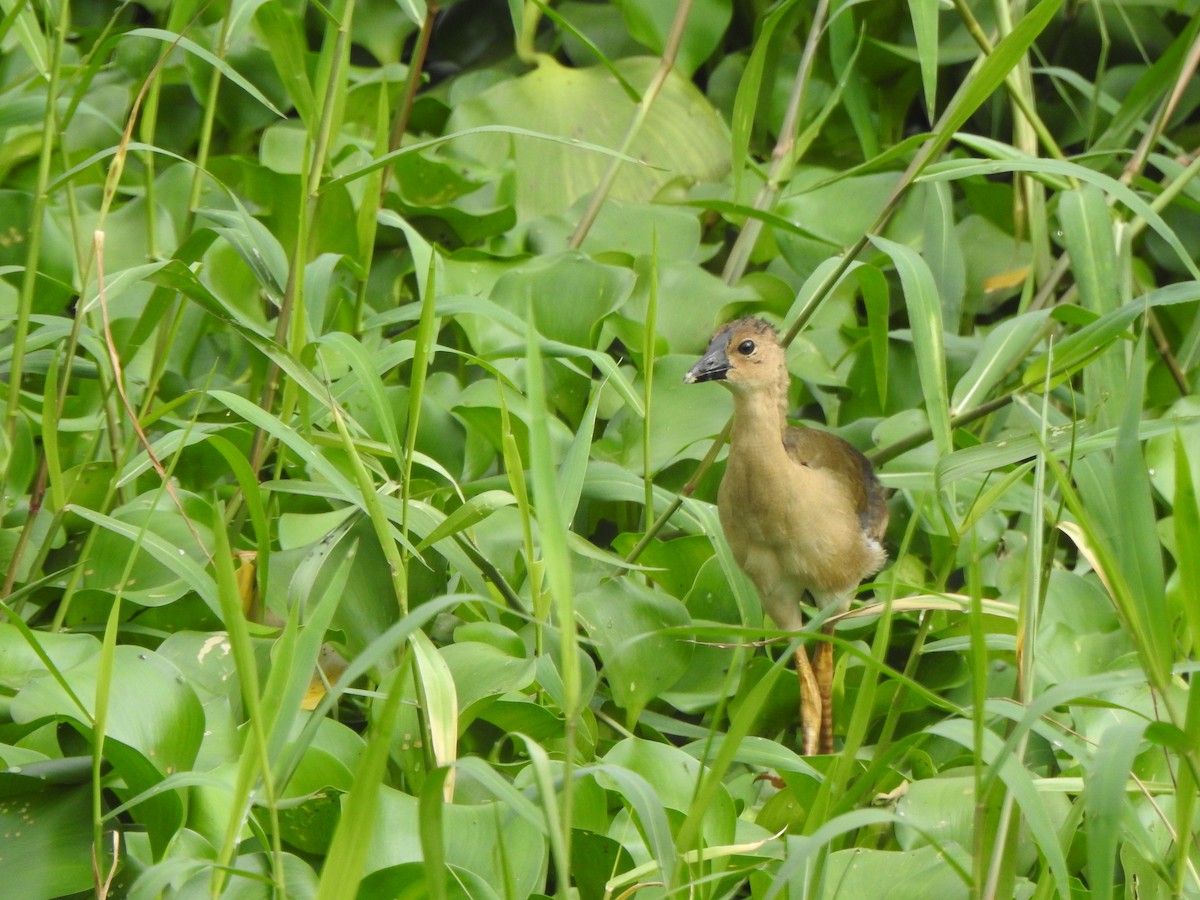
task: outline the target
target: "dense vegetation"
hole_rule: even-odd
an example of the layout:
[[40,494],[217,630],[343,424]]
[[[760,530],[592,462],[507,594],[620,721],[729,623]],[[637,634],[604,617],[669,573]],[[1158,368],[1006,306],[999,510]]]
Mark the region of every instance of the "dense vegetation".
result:
[[[255,0],[11,3],[0,20],[0,465],[0,889],[6,896],[251,897],[1164,897],[1200,894],[1196,804],[1200,764],[1200,430],[1199,112],[1200,8],[1196,2],[720,0],[460,0]],[[888,566],[837,625],[835,755],[800,757],[789,647],[814,636],[774,632],[724,544],[713,506],[731,403],[719,386],[681,383],[717,323],[751,311],[777,323],[789,341],[795,418],[835,430],[871,455],[892,493]]]

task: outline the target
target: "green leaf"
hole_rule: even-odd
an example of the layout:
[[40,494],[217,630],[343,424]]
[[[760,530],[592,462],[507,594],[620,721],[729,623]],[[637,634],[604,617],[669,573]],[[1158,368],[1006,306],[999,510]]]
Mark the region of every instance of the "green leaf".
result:
[[900,276],[907,305],[920,378],[935,445],[940,457],[953,451],[950,423],[942,307],[933,275],[924,261],[913,249],[878,236],[872,236],[872,242],[891,257]]
[[351,900],[358,896],[358,887],[368,860],[369,847],[376,830],[377,814],[392,736],[397,720],[403,694],[399,687],[399,669],[389,681],[390,689],[368,737],[366,748],[355,771],[352,790],[344,797],[342,813],[322,873],[317,900]]
[[265,95],[226,62],[185,36],[157,28],[136,28],[123,33],[127,37],[144,37],[158,40],[175,47],[179,47],[203,60],[220,72],[222,76],[240,88],[266,108],[280,118],[285,118],[285,114],[275,107]]
[[938,0],[908,0],[909,14],[912,20],[913,31],[920,67],[926,114],[931,122],[936,118],[937,74],[938,65],[939,7]]
[[1114,897],[1112,875],[1117,859],[1117,851],[1122,835],[1121,823],[1128,810],[1127,787],[1134,760],[1142,745],[1146,721],[1133,719],[1110,726],[1097,746],[1095,758],[1085,778],[1083,802],[1088,825],[1087,869],[1094,896],[1102,900]]
[[89,891],[92,885],[91,789],[88,785],[66,786],[47,786],[30,779],[27,793],[13,793],[7,785],[0,803],[0,833],[5,834],[4,851],[0,856],[0,876],[6,893],[30,900],[48,900]]
[[951,398],[951,413],[957,415],[979,405],[989,398],[993,389],[1014,371],[1030,352],[1046,328],[1050,311],[1040,310],[1017,315],[999,322],[984,338],[970,367],[955,385]]
[[[567,69],[548,57],[539,57],[537,69],[525,75],[501,82],[454,107],[446,130],[475,133],[455,140],[450,149],[457,155],[492,166],[511,157],[514,165],[515,204],[520,222],[565,211],[579,198],[591,193],[602,177],[609,160],[555,141],[533,141],[502,135],[485,135],[482,129],[500,123],[509,128],[552,135],[571,135],[571,143],[616,146],[636,108],[620,84],[604,68]],[[624,166],[610,195],[617,199],[638,202],[649,201],[666,182],[681,175],[699,181],[717,181],[728,168],[728,144],[721,121],[704,96],[689,82],[673,72],[667,79],[629,149],[629,155],[645,164]],[[616,65],[635,88],[644,90],[658,65],[654,59],[620,59]]]
[[649,701],[671,688],[687,668],[691,655],[691,646],[682,634],[671,630],[683,629],[690,624],[690,618],[681,602],[670,596],[643,586],[631,578],[618,578],[607,581],[598,588],[578,595],[575,602],[578,615],[597,647],[614,701],[625,711],[627,724],[631,729]]

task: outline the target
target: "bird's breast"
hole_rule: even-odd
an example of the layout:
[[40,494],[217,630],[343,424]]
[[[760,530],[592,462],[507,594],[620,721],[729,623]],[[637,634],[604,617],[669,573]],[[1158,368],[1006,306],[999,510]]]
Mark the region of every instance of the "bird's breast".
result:
[[790,462],[773,467],[748,467],[737,464],[733,453],[719,491],[718,504],[723,530],[737,561],[763,594],[785,587],[810,591],[815,597],[850,594],[862,579],[878,570],[883,562],[883,549],[865,536],[853,503],[837,481],[819,469],[812,469]]

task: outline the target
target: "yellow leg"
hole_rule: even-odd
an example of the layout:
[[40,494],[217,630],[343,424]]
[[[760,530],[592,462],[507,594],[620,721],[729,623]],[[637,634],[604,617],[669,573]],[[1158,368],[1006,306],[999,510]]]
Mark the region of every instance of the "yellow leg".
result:
[[802,645],[795,652],[795,660],[800,689],[800,724],[802,739],[802,752],[806,757],[819,753],[819,730],[823,720],[822,707],[822,697],[817,679],[805,649]]
[[[833,753],[832,681],[833,677],[833,645],[827,641],[818,642],[814,655],[813,666],[819,694],[820,712],[819,752],[823,754]],[[832,635],[833,626],[827,624],[822,627],[823,634]]]

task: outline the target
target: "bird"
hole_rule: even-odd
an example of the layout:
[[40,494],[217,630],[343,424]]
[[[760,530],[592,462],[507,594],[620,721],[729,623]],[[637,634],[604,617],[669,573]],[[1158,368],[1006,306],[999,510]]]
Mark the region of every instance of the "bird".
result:
[[[883,540],[888,520],[887,495],[867,457],[840,436],[814,428],[789,426],[787,418],[789,379],[784,348],[773,325],[750,315],[730,322],[717,329],[701,359],[685,374],[685,384],[717,381],[733,394],[734,407],[729,452],[718,494],[718,512],[724,535],[738,565],[755,584],[763,609],[780,629],[799,633],[804,624],[802,601],[806,592],[819,610],[843,611],[862,581],[880,570],[887,560]],[[811,663],[803,644],[794,651],[800,690],[800,726],[803,755],[833,753],[832,706],[833,649],[830,640],[820,640]],[[821,626],[826,638],[834,632],[832,622]]]

